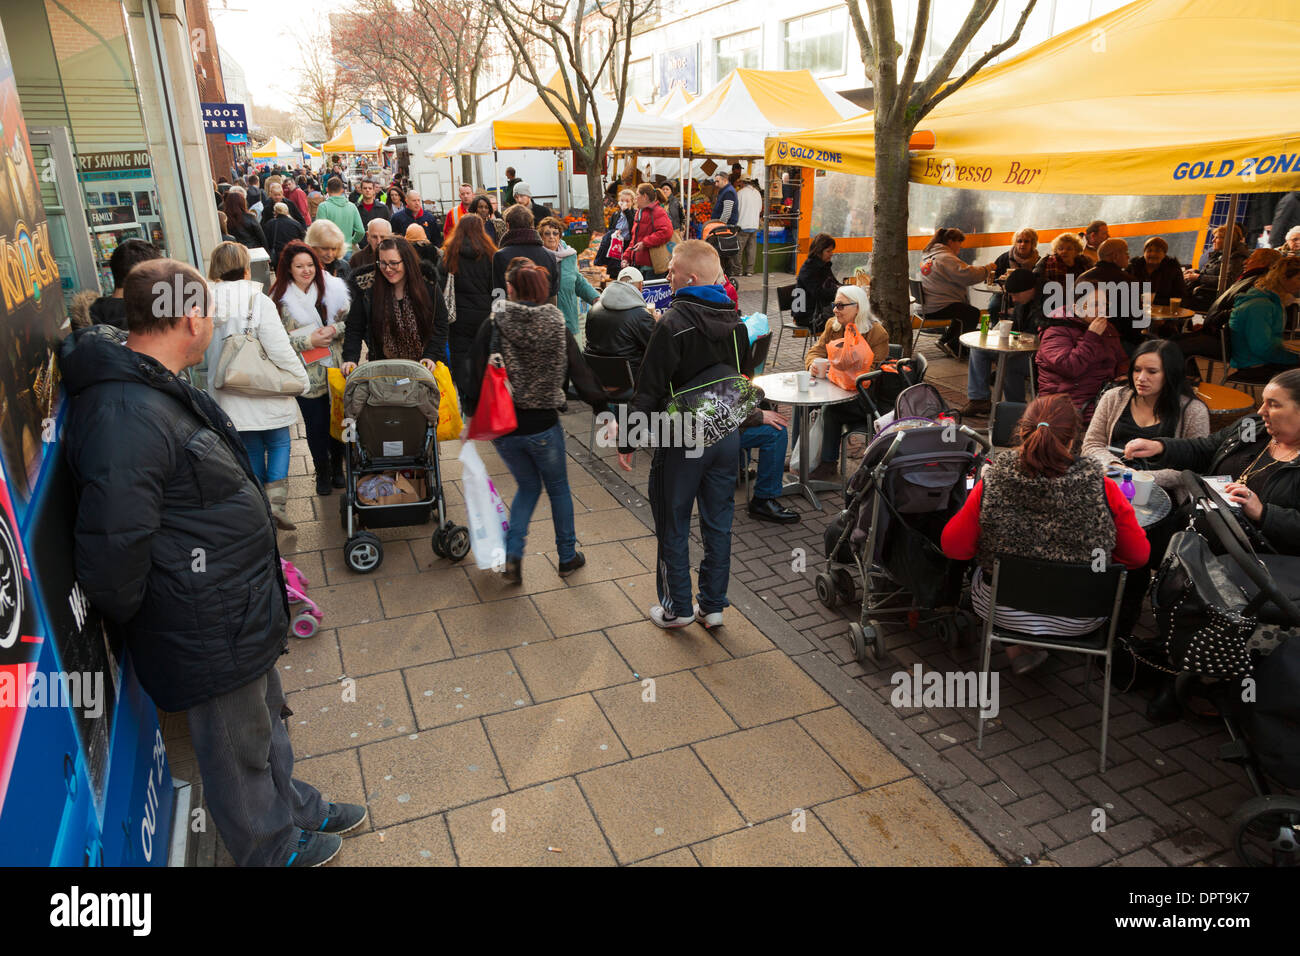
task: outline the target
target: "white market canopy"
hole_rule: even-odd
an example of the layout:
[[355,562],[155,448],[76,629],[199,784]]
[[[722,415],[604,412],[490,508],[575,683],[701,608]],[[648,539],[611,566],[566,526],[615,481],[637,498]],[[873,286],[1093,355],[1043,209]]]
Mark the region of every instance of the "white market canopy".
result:
[[385,137],[380,127],[365,123],[354,123],[341,129],[334,137],[323,144],[321,148],[324,153],[363,153],[376,152],[382,147]]

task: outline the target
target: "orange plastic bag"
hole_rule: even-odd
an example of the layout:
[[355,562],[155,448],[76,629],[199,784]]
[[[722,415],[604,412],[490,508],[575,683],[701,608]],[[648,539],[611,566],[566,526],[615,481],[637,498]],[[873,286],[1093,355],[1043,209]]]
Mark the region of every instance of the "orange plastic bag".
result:
[[845,326],[843,339],[828,342],[827,351],[829,365],[827,376],[830,382],[845,390],[855,390],[857,377],[871,370],[874,362],[873,352],[863,336],[859,333],[855,324],[849,323]]

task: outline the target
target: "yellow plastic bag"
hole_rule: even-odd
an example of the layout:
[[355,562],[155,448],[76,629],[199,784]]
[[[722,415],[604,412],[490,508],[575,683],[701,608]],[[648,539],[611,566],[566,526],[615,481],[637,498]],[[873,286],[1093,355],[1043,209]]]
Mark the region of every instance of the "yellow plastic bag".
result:
[[337,440],[342,440],[344,415],[344,397],[345,377],[340,369],[331,367],[327,369],[327,379],[331,404],[330,435]]
[[451,377],[448,367],[439,360],[435,365],[434,373],[436,382],[440,395],[439,420],[436,437],[438,441],[455,440],[459,437],[463,427],[463,422],[459,406],[458,394]]

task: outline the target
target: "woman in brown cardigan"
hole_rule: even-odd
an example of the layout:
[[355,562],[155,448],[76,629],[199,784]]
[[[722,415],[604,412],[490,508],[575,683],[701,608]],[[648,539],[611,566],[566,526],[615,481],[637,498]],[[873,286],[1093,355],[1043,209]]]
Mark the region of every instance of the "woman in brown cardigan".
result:
[[[873,351],[873,367],[877,367],[888,358],[889,338],[887,330],[871,313],[866,291],[858,286],[843,285],[835,293],[832,317],[827,323],[817,342],[805,355],[805,367],[811,371],[814,359],[827,357],[827,348],[830,342],[844,337],[844,325],[854,323]],[[860,399],[824,406],[821,417],[823,437],[820,461],[808,477],[814,480],[834,480],[837,470],[841,437],[845,426],[868,422],[869,416]]]
[[[1150,340],[1141,344],[1132,356],[1127,385],[1110,389],[1099,400],[1082,445],[1082,453],[1094,457],[1104,465],[1119,461],[1121,456],[1111,449],[1121,449],[1133,438],[1187,438],[1207,436],[1210,432],[1208,408],[1195,394],[1185,375],[1185,359],[1177,344],[1170,340]],[[1172,488],[1177,486],[1180,470],[1160,467],[1159,459],[1149,459],[1142,462],[1143,468],[1154,468],[1153,477],[1161,487]]]

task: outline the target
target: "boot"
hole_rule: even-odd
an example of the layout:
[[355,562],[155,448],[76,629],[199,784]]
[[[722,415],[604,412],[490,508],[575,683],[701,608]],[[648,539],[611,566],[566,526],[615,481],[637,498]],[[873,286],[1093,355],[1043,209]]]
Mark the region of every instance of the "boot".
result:
[[346,487],[346,482],[344,474],[344,449],[340,447],[330,447],[330,481],[333,488],[342,489]]
[[332,484],[330,474],[330,462],[327,460],[314,461],[315,471],[316,492],[318,496],[329,496],[332,492]]
[[294,530],[297,526],[287,517],[287,478],[272,482],[268,482],[265,486],[266,493],[271,506],[272,515],[278,528],[282,530]]

